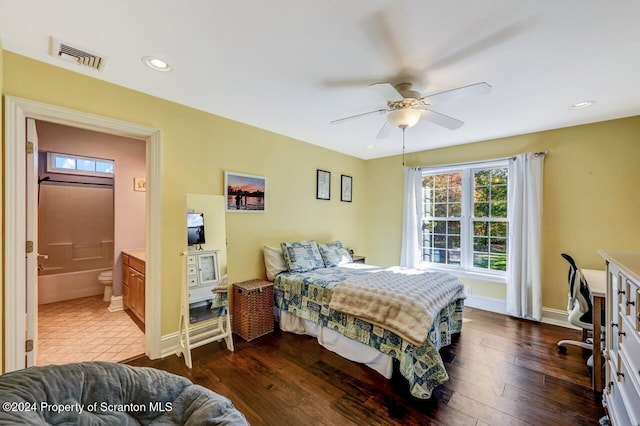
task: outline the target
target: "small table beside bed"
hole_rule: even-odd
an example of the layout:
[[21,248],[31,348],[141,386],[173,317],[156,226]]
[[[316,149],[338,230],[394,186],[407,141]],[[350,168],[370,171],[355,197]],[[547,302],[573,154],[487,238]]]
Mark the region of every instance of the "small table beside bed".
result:
[[411,395],[427,400],[437,386],[447,381],[448,376],[438,350],[451,343],[453,335],[461,332],[464,294],[464,285],[452,274],[394,267],[383,268],[351,262],[350,254],[339,241],[324,244],[310,241],[295,243],[282,243],[280,248],[265,246],[264,253],[268,279],[274,282],[275,309],[281,330],[314,336],[322,346],[352,361],[366,364],[390,380],[393,370],[393,358],[398,360],[400,373],[408,380]]

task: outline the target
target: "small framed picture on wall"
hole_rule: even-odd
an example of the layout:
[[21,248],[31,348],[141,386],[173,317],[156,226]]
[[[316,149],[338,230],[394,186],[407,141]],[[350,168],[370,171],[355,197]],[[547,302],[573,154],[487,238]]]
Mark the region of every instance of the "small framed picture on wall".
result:
[[353,177],[345,175],[341,175],[341,201],[348,202],[352,202],[352,185]]
[[317,172],[316,198],[324,200],[330,200],[330,195],[331,173],[328,171],[318,169]]
[[134,191],[146,192],[146,178],[134,178]]

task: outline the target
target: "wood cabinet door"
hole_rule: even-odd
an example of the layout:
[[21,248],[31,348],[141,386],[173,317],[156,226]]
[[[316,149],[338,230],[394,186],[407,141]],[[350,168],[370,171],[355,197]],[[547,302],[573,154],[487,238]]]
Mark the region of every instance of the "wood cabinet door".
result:
[[131,296],[130,281],[131,269],[127,266],[123,266],[123,304],[125,309],[130,308],[131,302],[130,298]]
[[123,301],[125,308],[130,309],[144,324],[145,308],[145,276],[129,266],[123,266]]
[[145,316],[145,279],[144,275],[137,274],[135,278],[136,294],[136,308],[139,317],[144,324]]

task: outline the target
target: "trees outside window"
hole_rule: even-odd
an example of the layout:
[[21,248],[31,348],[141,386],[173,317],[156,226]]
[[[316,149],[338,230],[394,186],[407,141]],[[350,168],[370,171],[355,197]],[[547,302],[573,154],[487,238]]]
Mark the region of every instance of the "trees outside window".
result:
[[503,274],[507,268],[508,233],[507,200],[508,169],[506,162],[494,162],[484,167],[477,164],[468,167],[460,166],[423,171],[422,184],[423,189],[422,252],[423,263],[441,265],[457,269],[496,274]]

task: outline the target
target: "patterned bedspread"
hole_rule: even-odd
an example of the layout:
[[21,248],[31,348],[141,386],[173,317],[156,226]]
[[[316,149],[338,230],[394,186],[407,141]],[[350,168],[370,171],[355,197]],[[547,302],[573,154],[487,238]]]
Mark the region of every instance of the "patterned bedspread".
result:
[[276,305],[280,309],[334,330],[347,337],[374,348],[399,360],[400,372],[409,382],[411,394],[416,397],[426,399],[430,397],[434,388],[448,380],[448,376],[438,350],[450,344],[452,335],[461,331],[462,321],[463,299],[458,299],[444,307],[434,319],[426,340],[420,345],[415,345],[403,339],[393,332],[353,316],[329,309],[329,305],[335,286],[351,277],[363,275],[380,269],[353,264],[348,266],[316,269],[308,272],[298,273],[284,272],[277,275],[274,282]]

